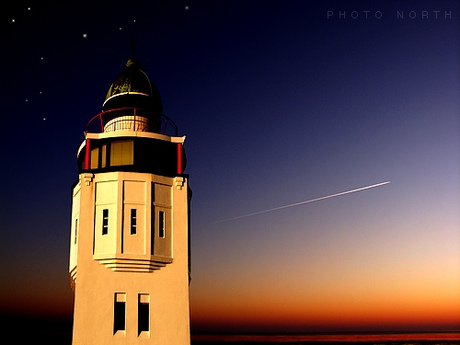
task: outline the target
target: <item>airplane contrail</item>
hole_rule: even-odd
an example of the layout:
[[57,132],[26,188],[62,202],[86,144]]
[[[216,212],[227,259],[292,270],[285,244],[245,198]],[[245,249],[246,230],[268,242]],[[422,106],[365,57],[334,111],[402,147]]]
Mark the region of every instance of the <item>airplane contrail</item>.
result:
[[286,205],[273,208],[252,213],[235,217],[222,220],[215,222],[220,223],[239,219],[252,216],[258,215],[275,211],[291,207],[302,205],[319,201],[340,196],[348,194],[362,191],[382,186],[390,183],[390,181],[384,182],[368,186],[358,188],[346,191],[341,192],[334,194],[313,199],[308,200]]

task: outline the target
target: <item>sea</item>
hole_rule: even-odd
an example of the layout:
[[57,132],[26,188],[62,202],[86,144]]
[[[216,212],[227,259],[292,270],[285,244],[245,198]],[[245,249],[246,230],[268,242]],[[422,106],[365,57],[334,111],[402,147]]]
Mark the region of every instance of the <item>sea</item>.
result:
[[[191,333],[191,345],[291,345],[314,344],[392,344],[403,345],[432,344],[447,345],[460,344],[460,330],[456,329],[452,331],[435,332],[399,333],[356,333],[286,334],[257,334],[253,333],[239,334],[219,334]],[[11,314],[7,315],[0,312],[0,329],[4,335],[16,336],[19,344],[32,344],[45,343],[49,345],[70,345],[72,337],[72,324],[70,319],[58,318],[60,319],[16,316]]]
[[431,333],[404,333],[366,334],[192,334],[192,345],[272,345],[276,344],[287,345],[316,344],[395,344],[401,345],[405,344],[409,345],[424,344],[440,344],[444,345],[453,344],[460,344],[460,331],[452,331],[454,332]]

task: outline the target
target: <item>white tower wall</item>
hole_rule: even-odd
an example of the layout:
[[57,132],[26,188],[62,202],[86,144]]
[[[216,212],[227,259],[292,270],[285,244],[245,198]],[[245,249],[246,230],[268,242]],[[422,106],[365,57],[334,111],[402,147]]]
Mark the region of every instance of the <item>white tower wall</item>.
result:
[[186,177],[166,177],[148,173],[118,172],[101,173],[81,173],[73,191],[72,222],[70,257],[70,271],[75,291],[73,344],[190,344],[189,306],[188,217],[188,186]]

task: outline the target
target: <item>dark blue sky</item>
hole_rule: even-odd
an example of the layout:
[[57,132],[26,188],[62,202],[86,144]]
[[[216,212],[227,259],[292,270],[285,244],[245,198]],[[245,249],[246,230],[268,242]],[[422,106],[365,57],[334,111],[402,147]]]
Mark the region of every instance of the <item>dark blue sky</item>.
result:
[[[458,272],[460,268],[459,199],[459,110],[459,4],[453,1],[362,2],[248,1],[176,1],[84,2],[19,2],[2,14],[2,134],[0,273],[0,311],[22,313],[71,313],[71,296],[67,274],[70,225],[70,186],[77,179],[76,154],[87,122],[100,111],[109,86],[131,55],[130,36],[135,35],[137,54],[162,97],[165,113],[177,123],[181,135],[186,135],[187,167],[193,192],[192,213],[192,325],[197,329],[265,329],[275,324],[284,329],[308,330],[349,326],[346,320],[337,320],[335,309],[325,308],[325,301],[332,301],[349,311],[351,320],[369,319],[369,327],[385,322],[429,327],[428,314],[441,315],[431,328],[449,327],[460,312]],[[390,180],[390,186],[224,224],[215,221]],[[272,305],[280,319],[253,320],[266,311],[262,306]],[[315,325],[310,310],[324,310],[324,325]],[[386,300],[401,305],[399,312],[379,304]],[[240,304],[246,305],[252,318],[242,321]],[[282,302],[277,300],[284,292],[298,297]],[[376,314],[366,314],[363,305],[375,305]],[[24,302],[25,306],[11,304],[12,296]],[[407,311],[417,309],[418,318]]]

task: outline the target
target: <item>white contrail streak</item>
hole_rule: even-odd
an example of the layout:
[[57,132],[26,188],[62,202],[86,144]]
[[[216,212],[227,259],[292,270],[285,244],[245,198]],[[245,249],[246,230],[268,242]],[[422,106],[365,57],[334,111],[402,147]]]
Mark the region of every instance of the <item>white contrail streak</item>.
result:
[[382,186],[390,183],[390,181],[384,182],[368,186],[358,188],[326,196],[313,199],[286,205],[273,208],[252,213],[235,217],[222,220],[215,222],[218,223],[235,220],[247,217],[258,215],[275,211],[291,207],[302,205],[319,201],[340,196],[348,194],[362,191]]

